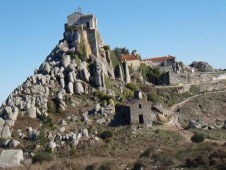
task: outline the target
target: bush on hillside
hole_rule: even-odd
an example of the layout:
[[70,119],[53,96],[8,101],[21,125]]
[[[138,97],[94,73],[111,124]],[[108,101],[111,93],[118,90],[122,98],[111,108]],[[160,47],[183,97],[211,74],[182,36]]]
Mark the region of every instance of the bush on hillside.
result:
[[33,163],[40,163],[44,161],[49,161],[53,160],[53,157],[51,153],[47,152],[38,152],[40,153],[36,153],[32,160]]
[[204,134],[199,133],[201,134],[198,133],[196,134],[195,134],[191,137],[191,141],[195,143],[200,143],[204,141],[205,139],[203,135]]
[[147,94],[147,100],[151,101],[155,103],[160,103],[161,101],[160,97],[156,94],[152,93],[153,94]]
[[134,92],[139,91],[139,87],[135,84],[131,83],[129,83],[125,86]]
[[110,99],[114,99],[114,96],[108,95],[105,93],[101,91],[98,90],[94,92],[94,95],[100,99],[100,100],[104,100],[108,101]]
[[113,135],[113,133],[111,131],[107,130],[103,131],[100,135],[100,139],[101,138],[104,140],[112,137]]

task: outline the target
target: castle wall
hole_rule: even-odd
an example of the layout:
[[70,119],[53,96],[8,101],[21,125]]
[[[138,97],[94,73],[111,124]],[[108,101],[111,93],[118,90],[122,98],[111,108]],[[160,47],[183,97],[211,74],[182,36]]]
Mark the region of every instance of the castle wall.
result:
[[170,84],[171,85],[189,84],[198,84],[202,83],[209,82],[217,81],[226,79],[226,74],[218,73],[181,73],[177,74],[177,73],[170,72],[169,74]]
[[100,55],[99,54],[98,46],[97,41],[97,33],[95,29],[87,29],[86,32],[87,30],[87,35],[89,43],[91,48],[92,54],[94,54],[96,56]]

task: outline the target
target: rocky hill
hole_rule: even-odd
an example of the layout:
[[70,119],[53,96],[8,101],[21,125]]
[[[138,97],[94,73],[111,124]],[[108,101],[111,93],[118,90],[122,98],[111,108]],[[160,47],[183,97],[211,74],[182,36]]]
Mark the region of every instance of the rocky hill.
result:
[[[164,124],[172,121],[176,111],[174,106],[187,98],[210,91],[224,91],[226,86],[224,73],[219,77],[219,73],[203,74],[199,72],[215,71],[207,63],[195,62],[191,65],[198,70],[197,74],[192,72],[192,68],[181,63],[173,61],[172,65],[167,65],[156,67],[151,62],[151,66],[141,60],[140,56],[133,53],[130,56],[125,48],[112,50],[110,46],[105,44],[98,30],[95,15],[85,15],[78,12],[68,15],[68,21],[65,25],[65,30],[63,37],[40,66],[25,82],[14,90],[0,108],[0,144],[1,148],[0,167],[4,168],[19,165],[24,159],[22,169],[26,169],[32,163],[47,161],[52,161],[53,164],[41,165],[41,169],[54,169],[58,166],[62,169],[63,167],[83,169],[87,168],[94,169],[143,169],[179,169],[186,162],[185,158],[176,157],[185,152],[187,148],[195,146],[187,141],[174,129],[164,130]],[[210,115],[209,111],[205,111],[206,101],[202,102],[197,109],[191,111],[187,105],[181,109],[187,114],[180,120],[182,125],[186,126],[194,115],[192,111],[202,110],[202,114],[206,113]],[[121,59],[125,52],[128,58],[134,58],[135,62],[139,67],[135,69],[125,61]],[[217,115],[224,113],[217,101],[210,103],[216,105]],[[171,85],[169,79],[173,77],[173,86],[158,86],[152,85]],[[215,151],[217,147],[210,145],[203,148],[211,147],[211,151]],[[175,57],[164,57],[164,65],[167,59]],[[39,165],[31,165],[35,168],[40,169]],[[218,118],[225,119],[224,114]],[[223,126],[223,120],[221,120],[221,129]],[[212,117],[207,116],[209,121]],[[76,160],[70,162],[71,158]],[[203,118],[201,114],[198,118]],[[174,128],[178,126],[173,124]]]

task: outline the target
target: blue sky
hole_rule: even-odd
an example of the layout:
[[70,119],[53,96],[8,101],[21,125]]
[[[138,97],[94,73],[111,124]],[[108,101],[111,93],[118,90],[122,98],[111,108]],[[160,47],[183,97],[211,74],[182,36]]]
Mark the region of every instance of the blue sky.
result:
[[131,52],[134,48],[141,54],[143,58],[160,56],[169,54],[176,56],[179,61],[189,64],[193,61],[207,61],[216,68],[226,68],[226,0],[124,0],[98,0],[94,1],[88,0],[40,0],[36,1],[26,0],[19,1],[13,0],[0,0],[0,19],[1,23],[0,30],[0,57],[1,61],[0,74],[0,104],[4,101],[12,90],[25,81],[28,76],[33,74],[34,70],[44,61],[46,57],[62,38],[64,29],[64,25],[67,16],[76,10],[81,7],[83,13],[92,13],[97,16],[99,30],[105,42],[113,47],[128,47]]

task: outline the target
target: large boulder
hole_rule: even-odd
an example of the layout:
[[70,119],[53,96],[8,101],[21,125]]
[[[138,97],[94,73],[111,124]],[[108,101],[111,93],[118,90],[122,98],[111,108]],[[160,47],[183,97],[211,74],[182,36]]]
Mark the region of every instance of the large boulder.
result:
[[1,152],[0,159],[0,167],[3,168],[9,168],[14,167],[20,165],[21,161],[25,160],[24,159],[23,155],[23,151],[21,150],[4,150]]
[[127,64],[125,62],[125,69],[126,79],[126,83],[130,83],[131,81],[130,77],[129,68]]
[[77,81],[76,80],[74,87],[75,85],[75,89],[73,90],[75,90],[75,94],[83,94],[85,92],[84,89],[84,88],[81,82]]
[[1,136],[4,140],[5,139],[11,138],[11,134],[10,127],[7,125],[6,124],[1,132]]
[[67,52],[69,50],[68,47],[67,41],[63,41],[65,42],[60,42],[58,46],[57,47],[64,52]]
[[74,86],[72,82],[69,82],[68,85],[68,90],[69,94],[74,94]]
[[83,81],[84,80],[85,82],[89,82],[90,76],[90,74],[87,67],[87,63],[86,62],[82,62],[80,63],[79,63],[78,67],[79,75]]
[[45,75],[50,73],[51,69],[51,67],[49,63],[47,62],[46,62],[42,71],[43,74]]
[[27,112],[29,117],[34,119],[35,117],[36,119],[37,114],[36,116],[37,110],[38,109],[34,106],[30,106],[32,107],[27,108]]
[[62,61],[62,66],[65,68],[70,65],[71,61],[70,55],[64,55]]

